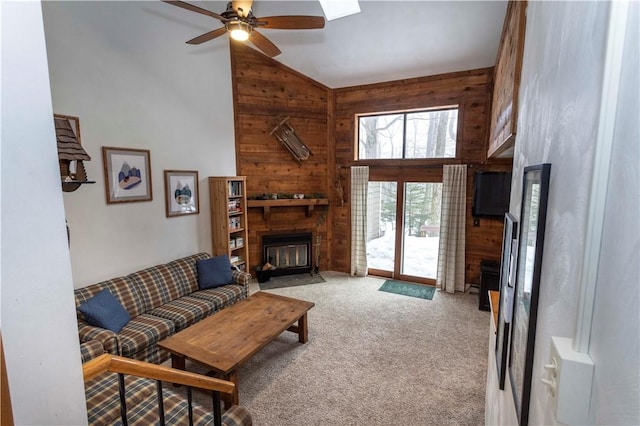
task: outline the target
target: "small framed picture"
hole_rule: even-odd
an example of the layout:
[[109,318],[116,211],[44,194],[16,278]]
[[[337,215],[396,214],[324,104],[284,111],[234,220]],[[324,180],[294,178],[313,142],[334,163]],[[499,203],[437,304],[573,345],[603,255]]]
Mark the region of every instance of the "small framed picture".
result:
[[166,217],[173,217],[191,214],[199,214],[198,179],[198,171],[164,170],[165,186],[166,212]]
[[137,149],[109,147],[103,147],[102,149],[106,196],[107,204],[130,202],[148,201],[152,201],[152,186],[150,156],[150,151]]
[[500,290],[500,296],[498,310],[499,314],[496,335],[496,363],[499,381],[499,389],[504,390],[507,366],[511,317],[513,304],[513,288],[515,281],[514,274],[517,250],[517,242],[518,235],[517,231],[518,223],[515,218],[511,213],[507,212],[504,219],[504,227],[501,266],[499,286]]

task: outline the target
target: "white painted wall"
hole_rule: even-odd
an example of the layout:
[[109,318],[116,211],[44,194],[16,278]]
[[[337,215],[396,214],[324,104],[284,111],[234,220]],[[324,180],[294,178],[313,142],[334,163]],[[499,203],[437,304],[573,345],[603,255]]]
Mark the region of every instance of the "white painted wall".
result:
[[[549,359],[551,335],[573,338],[576,327],[577,306],[588,213],[604,64],[609,4],[604,2],[528,2],[525,48],[520,94],[518,133],[516,141],[510,212],[519,218],[523,170],[525,166],[548,162],[552,165],[536,336],[529,424],[556,425],[552,400],[540,379],[544,374],[543,366]],[[596,364],[591,403],[591,421],[595,424],[640,424],[639,392],[640,372],[638,297],[639,234],[638,227],[638,104],[637,2],[632,2],[635,16],[630,29],[626,61],[626,78],[617,121],[618,130],[612,163],[613,174],[608,195],[604,240],[601,250],[601,266],[597,290],[594,327],[591,334],[592,356]],[[512,395],[493,387],[487,387],[487,403],[500,406],[500,413],[491,412],[486,419],[488,424],[510,424],[503,419],[512,419],[515,412]]]
[[603,239],[601,247],[590,349],[591,356],[596,365],[595,380],[591,403],[591,414],[594,424],[640,424],[640,310],[640,292],[638,288],[640,273],[640,141],[639,118],[640,88],[639,29],[640,3],[635,1],[630,3],[620,85],[620,92],[612,156],[612,166],[607,195]]
[[1,306],[2,330],[15,425],[78,425],[87,423],[76,320],[74,309],[71,268],[65,228],[63,201],[60,186],[41,6],[39,2],[2,2],[2,171],[2,253]]
[[[212,20],[161,2],[99,2],[44,2],[43,9],[54,113],[79,116],[83,146],[93,159],[85,164],[89,178],[98,182],[64,194],[64,206],[71,233],[71,260],[75,287],[81,287],[200,251],[211,251],[207,175],[235,175],[235,146],[229,46],[224,40],[199,46],[186,45],[185,41],[211,29]],[[154,201],[106,205],[101,151],[102,146],[150,149]],[[163,170],[197,170],[199,174],[200,214],[166,219]]]
[[520,219],[523,168],[527,166],[547,162],[552,164],[540,288],[529,419],[531,424],[555,424],[552,401],[540,379],[549,356],[551,336],[573,337],[575,331],[580,277],[588,211],[588,203],[598,122],[608,6],[605,2],[528,2],[525,47],[521,85],[517,141],[514,154],[514,179],[512,183],[511,214]]

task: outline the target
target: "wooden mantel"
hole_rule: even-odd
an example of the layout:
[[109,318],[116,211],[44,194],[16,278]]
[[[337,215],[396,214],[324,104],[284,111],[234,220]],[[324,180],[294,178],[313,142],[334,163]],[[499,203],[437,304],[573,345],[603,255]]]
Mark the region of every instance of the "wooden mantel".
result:
[[329,203],[328,199],[324,198],[325,199],[280,199],[258,200],[248,200],[247,203],[248,208],[263,208],[263,219],[268,221],[271,207],[281,207],[302,206],[306,207],[305,215],[309,218],[312,214],[315,206],[324,205],[328,205]]

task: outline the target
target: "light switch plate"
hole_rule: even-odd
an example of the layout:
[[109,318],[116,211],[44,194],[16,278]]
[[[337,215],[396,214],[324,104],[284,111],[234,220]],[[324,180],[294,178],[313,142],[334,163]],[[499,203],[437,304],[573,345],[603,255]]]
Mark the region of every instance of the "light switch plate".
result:
[[574,351],[571,338],[552,336],[551,353],[551,361],[557,363],[556,374],[556,389],[555,408],[557,421],[570,425],[583,425],[589,423],[589,407],[590,403],[594,368],[594,363],[588,354]]

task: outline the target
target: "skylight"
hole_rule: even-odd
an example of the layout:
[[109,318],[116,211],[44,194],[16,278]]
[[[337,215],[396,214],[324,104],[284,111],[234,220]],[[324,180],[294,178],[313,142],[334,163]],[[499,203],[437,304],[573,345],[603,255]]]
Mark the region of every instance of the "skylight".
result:
[[351,15],[360,12],[360,8],[358,0],[319,0],[324,12],[325,16],[328,21],[339,18]]

